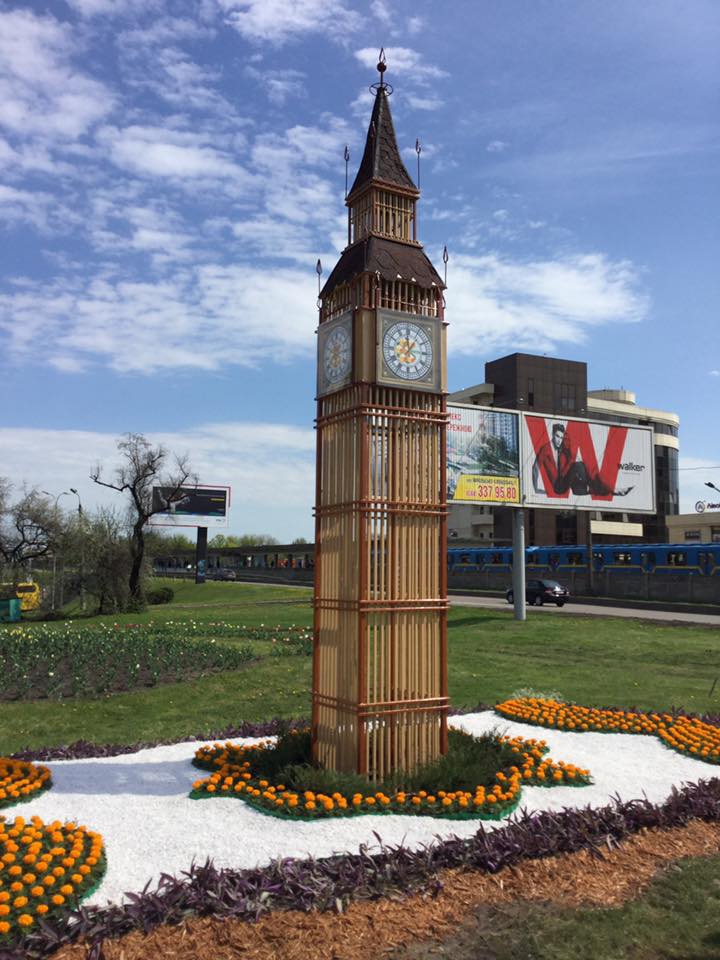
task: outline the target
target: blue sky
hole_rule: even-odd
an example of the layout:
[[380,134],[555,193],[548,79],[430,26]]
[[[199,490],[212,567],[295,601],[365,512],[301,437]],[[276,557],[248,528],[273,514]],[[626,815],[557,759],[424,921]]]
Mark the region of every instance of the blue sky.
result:
[[270,533],[284,541],[313,533],[316,259],[321,257],[326,277],[346,241],[343,146],[349,144],[351,179],[362,154],[379,47],[385,46],[397,139],[414,176],[416,138],[422,143],[419,234],[436,266],[448,244],[449,388],[458,389],[484,380],[484,361],[519,350],[588,361],[590,388],[626,387],[644,404],[681,415],[681,501],[685,511],[703,495],[705,479],[720,484],[719,202],[720,198],[720,5],[714,0],[631,2],[627,0],[446,0],[46,0],[0,7],[0,474],[56,493],[75,485],[88,506],[112,497],[89,482],[89,470],[99,458],[111,468],[115,439],[134,430],[189,455],[204,482],[233,484],[233,531]]

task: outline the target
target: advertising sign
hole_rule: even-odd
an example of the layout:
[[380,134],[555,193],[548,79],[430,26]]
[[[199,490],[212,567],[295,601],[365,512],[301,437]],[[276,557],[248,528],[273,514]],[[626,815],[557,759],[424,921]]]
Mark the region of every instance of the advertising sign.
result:
[[582,509],[611,512],[656,513],[655,500],[653,437],[651,428],[592,421],[525,414],[523,418],[521,447],[524,502],[527,506],[560,509]]
[[447,433],[447,498],[449,503],[519,504],[521,499],[519,465],[518,428],[519,414],[510,412],[473,406],[448,405],[449,417]]
[[230,487],[195,485],[177,489],[158,486],[153,488],[153,510],[159,511],[149,520],[149,524],[155,526],[190,526],[220,528],[227,527],[229,523]]

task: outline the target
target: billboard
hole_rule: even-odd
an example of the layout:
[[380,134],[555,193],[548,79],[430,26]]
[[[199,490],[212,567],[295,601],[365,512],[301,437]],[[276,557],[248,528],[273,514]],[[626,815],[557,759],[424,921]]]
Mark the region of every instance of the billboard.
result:
[[448,404],[449,417],[447,432],[447,503],[519,504],[521,499],[519,464],[518,413],[480,407]]
[[157,486],[153,487],[152,500],[153,511],[158,511],[148,521],[150,525],[165,526],[187,526],[221,528],[227,527],[229,523],[230,486],[218,486],[194,485],[177,488]]
[[652,428],[560,417],[525,414],[522,419],[521,436],[522,467],[524,502],[526,506],[560,509],[582,509],[611,512],[656,513],[655,497],[653,441]]

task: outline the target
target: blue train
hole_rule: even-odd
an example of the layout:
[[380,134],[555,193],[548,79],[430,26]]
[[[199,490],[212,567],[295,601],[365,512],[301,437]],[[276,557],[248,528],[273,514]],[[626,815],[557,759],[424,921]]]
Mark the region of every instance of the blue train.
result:
[[[720,543],[676,544],[614,544],[592,545],[592,568],[597,572],[632,572],[662,575],[682,573],[701,576],[720,576]],[[553,577],[587,565],[587,547],[583,545],[528,547],[526,551],[526,570],[529,575]],[[512,547],[453,547],[448,549],[448,573],[493,571],[510,573],[512,566]]]

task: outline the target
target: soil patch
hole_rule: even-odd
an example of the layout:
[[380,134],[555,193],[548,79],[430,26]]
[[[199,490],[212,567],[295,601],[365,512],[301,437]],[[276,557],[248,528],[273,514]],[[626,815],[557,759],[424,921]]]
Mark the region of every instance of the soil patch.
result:
[[[274,960],[282,955],[283,960],[355,960],[387,957],[393,950],[415,943],[443,940],[457,933],[459,927],[479,908],[525,900],[565,907],[614,907],[642,894],[656,874],[673,861],[689,857],[717,855],[720,850],[720,824],[692,821],[687,827],[640,832],[615,849],[608,849],[601,858],[584,851],[525,863],[492,875],[462,869],[441,872],[442,891],[435,898],[418,896],[352,904],[344,914],[279,911],[265,916],[257,924],[197,917],[178,927],[161,926],[147,935],[137,932],[103,944],[102,960],[238,960]],[[86,960],[88,949],[80,944],[58,950],[51,960]]]

